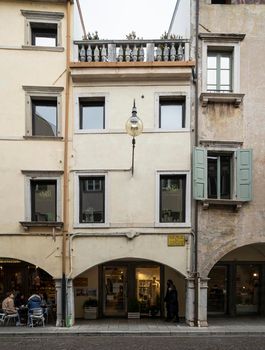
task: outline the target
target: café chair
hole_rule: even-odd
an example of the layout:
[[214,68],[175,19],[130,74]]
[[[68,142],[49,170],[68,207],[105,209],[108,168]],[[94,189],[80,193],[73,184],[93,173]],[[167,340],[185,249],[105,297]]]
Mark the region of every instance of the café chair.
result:
[[29,327],[32,327],[40,325],[45,326],[45,320],[42,308],[35,308],[30,311],[33,313],[29,313]]
[[11,321],[11,323],[14,322],[16,324],[20,323],[19,318],[19,317],[18,313],[8,314],[6,312],[5,316],[4,321],[7,326],[8,326]]
[[1,311],[0,314],[0,325],[4,325],[5,323],[5,318],[6,314],[5,313]]

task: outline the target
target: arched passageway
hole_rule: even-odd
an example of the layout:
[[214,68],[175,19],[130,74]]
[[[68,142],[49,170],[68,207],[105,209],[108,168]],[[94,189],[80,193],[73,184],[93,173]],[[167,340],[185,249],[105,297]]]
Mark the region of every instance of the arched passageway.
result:
[[84,306],[90,300],[96,300],[97,308],[97,314],[93,317],[127,317],[128,313],[135,307],[135,302],[139,307],[141,317],[163,317],[165,312],[164,307],[164,300],[166,280],[170,278],[174,281],[178,291],[181,318],[185,316],[185,277],[172,268],[157,262],[142,259],[124,258],[118,260],[108,261],[88,269],[78,276],[73,280],[74,292],[75,316],[77,319],[90,317],[84,313]]
[[265,243],[257,243],[238,248],[230,252],[217,262],[208,275],[209,279],[208,286],[208,315],[215,314],[220,314],[232,316],[247,315],[265,315]]

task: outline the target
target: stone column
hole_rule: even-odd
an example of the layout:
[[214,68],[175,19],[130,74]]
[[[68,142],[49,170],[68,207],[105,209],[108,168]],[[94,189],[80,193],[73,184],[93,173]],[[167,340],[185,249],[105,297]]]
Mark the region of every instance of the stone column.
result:
[[62,280],[60,279],[55,279],[56,297],[57,312],[56,317],[56,325],[57,327],[61,327],[62,325],[62,309],[61,292]]
[[198,286],[199,290],[199,302],[198,319],[198,323],[200,327],[206,327],[208,326],[207,315],[207,300],[208,294],[207,296],[208,286],[208,282],[209,278],[203,278],[202,276],[199,280]]
[[185,316],[186,322],[189,326],[194,326],[194,317],[195,311],[194,307],[195,303],[195,289],[194,278],[189,277],[187,278],[186,279],[186,312]]
[[67,282],[67,315],[66,326],[70,327],[74,324],[75,320],[74,300],[74,294],[73,281],[72,279],[68,279]]

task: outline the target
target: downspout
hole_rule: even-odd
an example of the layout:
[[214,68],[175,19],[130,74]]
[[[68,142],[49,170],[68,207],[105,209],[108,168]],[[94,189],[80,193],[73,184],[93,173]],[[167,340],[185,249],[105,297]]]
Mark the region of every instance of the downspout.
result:
[[69,139],[68,135],[69,131],[69,113],[70,101],[69,97],[70,83],[70,39],[71,41],[70,32],[71,5],[70,1],[72,0],[67,0],[67,10],[66,23],[67,27],[66,32],[66,75],[65,98],[65,120],[64,143],[64,186],[63,207],[63,219],[64,225],[63,229],[62,246],[62,284],[61,288],[62,314],[62,322],[61,326],[66,326],[66,310],[67,298],[66,273],[66,259],[67,261],[66,249],[67,237],[69,233],[69,180],[68,163]]
[[[200,319],[199,315],[200,301],[200,278],[198,270],[198,202],[199,201],[195,200],[195,217],[194,221],[195,243],[195,257],[194,266],[195,288],[195,311],[194,320],[195,326],[200,327]],[[195,25],[195,63],[196,61],[194,78],[195,92],[195,123],[194,127],[195,131],[195,146],[198,147],[198,119],[199,107],[198,76],[199,72],[198,71],[198,60],[199,56],[198,49],[199,22],[199,0],[196,0]]]

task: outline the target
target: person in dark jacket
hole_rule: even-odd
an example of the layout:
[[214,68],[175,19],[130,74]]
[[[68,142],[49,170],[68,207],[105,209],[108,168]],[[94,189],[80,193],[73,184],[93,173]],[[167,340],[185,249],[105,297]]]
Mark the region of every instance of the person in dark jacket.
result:
[[167,289],[166,294],[164,300],[166,304],[167,313],[166,320],[167,321],[172,321],[179,322],[179,317],[178,312],[179,314],[178,299],[178,295],[177,290],[172,280],[170,278],[167,282]]

